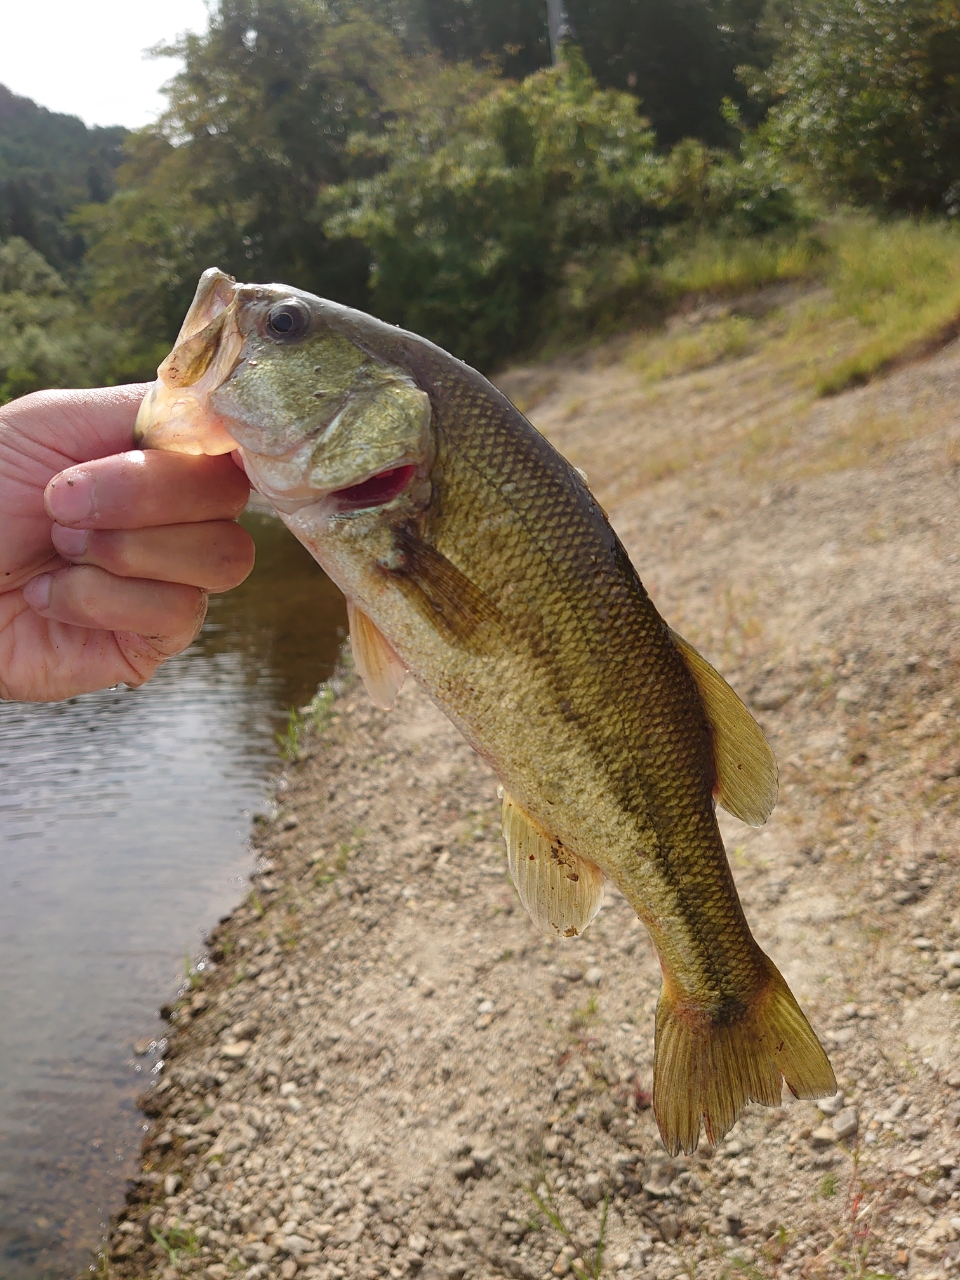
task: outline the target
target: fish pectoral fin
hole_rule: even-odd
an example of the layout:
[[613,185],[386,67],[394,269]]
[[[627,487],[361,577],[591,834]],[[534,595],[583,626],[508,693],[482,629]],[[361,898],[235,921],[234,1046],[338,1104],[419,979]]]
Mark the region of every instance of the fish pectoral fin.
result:
[[671,635],[697,687],[712,731],[717,780],[717,802],[731,814],[751,826],[761,826],[766,822],[776,803],[778,792],[778,773],[776,761],[759,725],[739,697],[718,672],[682,637],[671,630]]
[[716,1145],[730,1129],[750,1100],[774,1107],[781,1102],[782,1080],[799,1099],[832,1096],[836,1091],[836,1081],[829,1060],[810,1025],[777,968],[764,956],[765,973],[756,993],[738,1009],[711,1010],[677,990],[664,968],[664,986],[656,1012],[653,1107],[663,1143],[670,1155],[697,1149],[702,1122],[710,1142]]
[[391,710],[407,674],[406,667],[374,622],[349,599],[347,607],[351,647],[356,668],[370,697],[378,707],[386,711]]
[[599,867],[565,847],[559,840],[552,838],[503,792],[502,828],[507,847],[509,868],[523,905],[537,926],[546,934],[568,938],[580,935],[599,911],[603,898],[604,875]]

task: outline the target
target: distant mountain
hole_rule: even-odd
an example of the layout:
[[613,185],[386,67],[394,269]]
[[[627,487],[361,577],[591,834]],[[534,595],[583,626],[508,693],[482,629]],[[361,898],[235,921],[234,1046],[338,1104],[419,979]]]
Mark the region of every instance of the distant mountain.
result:
[[122,126],[89,128],[78,118],[48,110],[0,85],[0,239],[20,235],[59,270],[68,270],[78,264],[84,250],[82,237],[64,223],[69,212],[80,204],[105,201],[113,192],[113,175],[121,160],[121,148],[127,132]]

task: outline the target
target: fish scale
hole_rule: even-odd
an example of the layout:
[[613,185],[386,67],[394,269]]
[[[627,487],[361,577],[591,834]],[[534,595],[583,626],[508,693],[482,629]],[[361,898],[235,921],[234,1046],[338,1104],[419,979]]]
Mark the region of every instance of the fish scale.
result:
[[287,286],[235,285],[219,271],[204,274],[182,334],[137,420],[145,445],[215,451],[239,446],[248,474],[347,595],[356,665],[377,704],[389,708],[408,670],[490,764],[502,783],[508,857],[522,900],[539,926],[565,937],[583,932],[601,905],[603,876],[613,880],[649,930],[661,962],[664,983],[656,1014],[654,1109],[667,1150],[694,1150],[703,1124],[714,1142],[732,1126],[747,1100],[777,1104],[783,1079],[799,1097],[834,1093],[836,1084],[827,1058],[785,982],[748,930],[715,817],[715,799],[754,826],[766,820],[776,798],[776,766],[757,724],[727,684],[658,614],[610,524],[578,473],[483,376],[419,337]]

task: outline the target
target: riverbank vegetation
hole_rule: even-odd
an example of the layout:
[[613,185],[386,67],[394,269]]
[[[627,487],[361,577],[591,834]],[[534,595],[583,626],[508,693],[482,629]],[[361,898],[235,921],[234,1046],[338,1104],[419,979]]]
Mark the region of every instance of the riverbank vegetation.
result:
[[[417,330],[482,369],[632,327],[655,328],[690,296],[728,296],[787,281],[811,282],[809,325],[847,318],[858,338],[816,376],[819,393],[835,391],[951,334],[960,312],[960,0],[691,0],[681,6],[667,0],[569,0],[570,35],[552,63],[544,4],[495,0],[364,0],[352,5],[302,0],[218,0],[208,28],[167,50],[183,62],[168,88],[168,108],[156,123],[135,133],[90,129],[6,94],[0,102],[0,402],[37,387],[148,378],[175,334],[201,271],[212,263],[249,280],[283,279]],[[729,324],[704,359],[737,354],[747,335]]]

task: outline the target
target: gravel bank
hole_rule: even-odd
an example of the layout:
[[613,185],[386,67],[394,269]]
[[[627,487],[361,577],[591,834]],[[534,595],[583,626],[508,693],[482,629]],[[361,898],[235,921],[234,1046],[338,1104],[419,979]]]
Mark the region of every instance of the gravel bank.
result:
[[[761,460],[739,425],[762,387],[757,358],[681,380],[659,407],[690,446],[688,464],[630,489],[624,477],[643,463],[643,416],[654,402],[625,371],[588,365],[558,370],[533,419],[586,469],[665,615],[709,653],[758,710],[781,762],[782,802],[759,833],[726,819],[723,830],[749,918],[827,1042],[843,1092],[820,1106],[786,1099],[779,1109],[752,1108],[718,1149],[668,1161],[648,1106],[658,966],[643,930],[615,891],[584,938],[556,944],[533,932],[506,874],[492,774],[410,683],[390,716],[377,712],[348,674],[301,736],[302,755],[278,780],[276,819],[257,826],[257,891],[209,940],[214,965],[174,1010],[160,1081],[147,1092],[142,1174],[110,1234],[108,1270],[113,1277],[369,1278],[605,1277],[906,1275],[940,1280],[956,1271],[960,1245],[960,857],[960,734],[957,729],[960,579],[958,492],[960,348],[804,414],[794,435],[777,437]],[[832,463],[827,445],[878,411],[927,415],[912,439]],[[738,428],[717,425],[707,469],[692,447],[714,402]],[[620,445],[602,434],[613,421]]]

